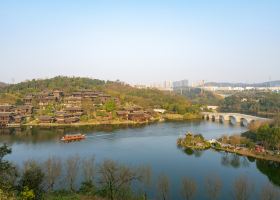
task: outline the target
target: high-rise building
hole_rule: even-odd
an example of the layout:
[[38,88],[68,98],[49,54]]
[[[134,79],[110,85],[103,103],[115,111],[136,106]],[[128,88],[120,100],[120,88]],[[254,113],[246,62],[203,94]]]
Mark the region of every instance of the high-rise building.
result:
[[165,81],[161,83],[154,83],[150,85],[151,88],[155,88],[161,90],[167,91],[171,91],[172,89],[172,81]]
[[180,80],[182,81],[177,81],[173,82],[173,90],[180,90],[188,88],[188,80]]

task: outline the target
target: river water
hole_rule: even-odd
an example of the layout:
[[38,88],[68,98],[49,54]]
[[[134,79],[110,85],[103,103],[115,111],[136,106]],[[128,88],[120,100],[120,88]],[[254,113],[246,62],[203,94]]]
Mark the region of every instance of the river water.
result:
[[[20,166],[25,161],[31,159],[42,162],[52,156],[59,156],[62,160],[74,155],[78,155],[82,158],[94,155],[97,163],[99,163],[106,159],[111,159],[130,166],[149,165],[152,170],[152,183],[149,189],[149,198],[156,198],[156,182],[159,174],[166,174],[170,180],[170,195],[171,199],[181,199],[180,190],[182,177],[186,176],[193,179],[197,184],[197,199],[206,199],[204,183],[207,176],[219,176],[223,183],[221,197],[223,199],[231,199],[233,194],[232,187],[235,178],[241,176],[247,176],[254,184],[254,191],[251,199],[258,199],[261,187],[266,184],[271,184],[279,189],[280,181],[280,167],[279,163],[260,161],[250,158],[228,153],[218,152],[210,150],[200,152],[184,151],[176,146],[176,139],[188,131],[202,134],[206,139],[217,138],[223,135],[241,134],[247,129],[238,125],[223,124],[209,121],[196,121],[192,122],[172,122],[158,123],[142,126],[108,126],[75,128],[53,129],[41,129],[33,128],[29,130],[1,130],[0,139],[0,143],[8,143],[12,148],[12,154],[6,158]],[[86,140],[70,143],[62,143],[59,139],[65,133],[86,133],[87,137]]]

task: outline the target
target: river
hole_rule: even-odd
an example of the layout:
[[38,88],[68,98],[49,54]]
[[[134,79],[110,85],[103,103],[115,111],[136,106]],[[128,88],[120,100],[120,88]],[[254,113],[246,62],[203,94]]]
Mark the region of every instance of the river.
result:
[[[94,127],[54,129],[43,129],[33,128],[30,130],[2,130],[0,136],[0,143],[8,143],[12,148],[13,153],[6,158],[20,166],[24,161],[29,159],[33,159],[37,161],[44,161],[51,156],[59,156],[62,160],[74,155],[78,155],[83,158],[94,155],[97,163],[101,162],[105,159],[111,159],[132,166],[147,165],[151,167],[152,171],[152,179],[153,183],[150,189],[149,196],[153,199],[156,195],[156,182],[158,175],[164,173],[170,178],[170,193],[171,199],[180,199],[180,186],[182,177],[186,176],[195,180],[198,186],[197,199],[205,199],[204,183],[205,177],[214,175],[220,177],[223,183],[222,192],[222,199],[229,199],[232,195],[232,186],[236,177],[241,176],[247,176],[254,184],[254,192],[251,199],[257,199],[260,193],[260,188],[267,183],[272,184],[279,188],[280,182],[280,167],[279,163],[264,161],[260,161],[237,155],[209,150],[200,152],[184,151],[176,147],[176,141],[178,137],[189,131],[202,134],[206,139],[217,138],[225,134],[229,135],[236,134],[246,131],[246,128],[238,125],[223,124],[209,121],[196,121],[192,122],[172,122],[158,123],[142,126],[106,126]],[[78,132],[87,134],[86,140],[70,143],[62,143],[59,139],[64,133],[75,133]]]

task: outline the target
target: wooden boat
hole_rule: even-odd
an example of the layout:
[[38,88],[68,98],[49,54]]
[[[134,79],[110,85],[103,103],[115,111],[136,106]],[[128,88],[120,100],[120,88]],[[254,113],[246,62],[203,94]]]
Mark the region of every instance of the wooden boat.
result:
[[61,141],[66,142],[79,141],[85,139],[85,135],[83,134],[67,134],[61,138]]

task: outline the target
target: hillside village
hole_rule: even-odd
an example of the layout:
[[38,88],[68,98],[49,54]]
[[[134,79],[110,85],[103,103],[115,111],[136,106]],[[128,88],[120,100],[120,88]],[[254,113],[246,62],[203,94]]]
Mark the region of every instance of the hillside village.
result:
[[27,125],[62,124],[66,125],[73,124],[77,124],[81,122],[94,122],[92,121],[104,122],[112,120],[138,122],[147,122],[158,117],[159,112],[164,112],[164,110],[152,109],[145,109],[137,105],[124,103],[121,103],[120,99],[99,91],[88,90],[84,89],[68,94],[61,90],[45,91],[34,94],[29,94],[22,98],[20,105],[6,104],[0,104],[0,127],[16,127],[24,124]]

